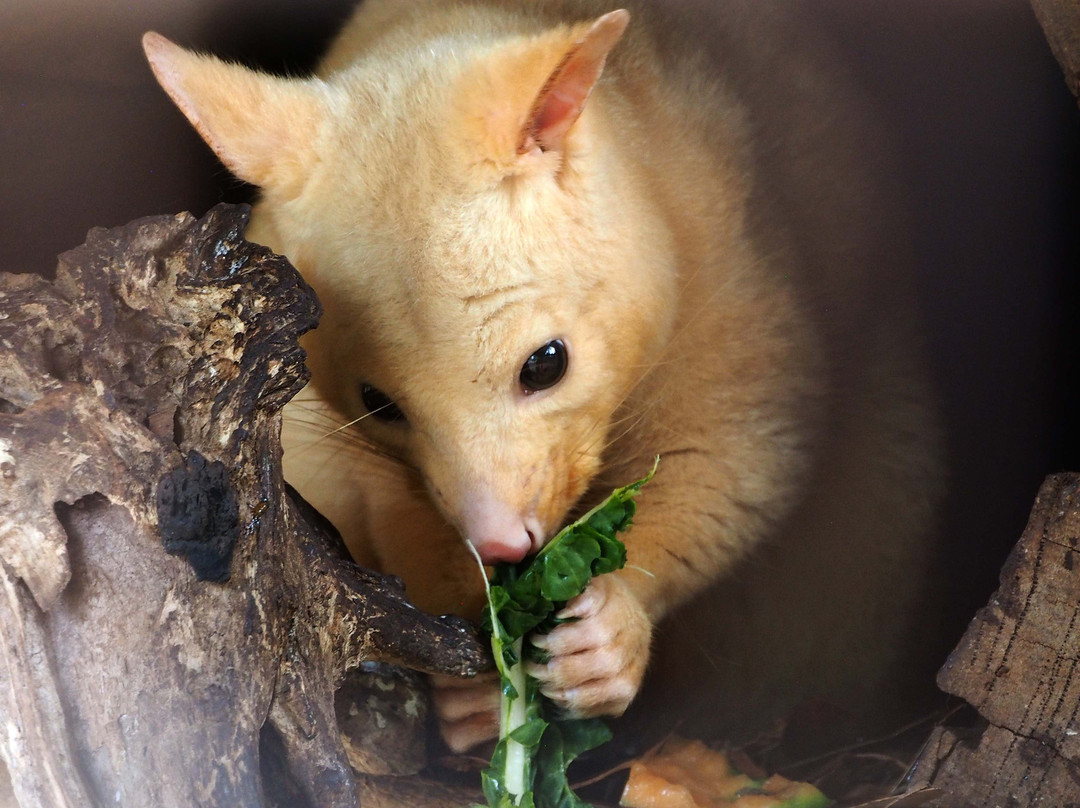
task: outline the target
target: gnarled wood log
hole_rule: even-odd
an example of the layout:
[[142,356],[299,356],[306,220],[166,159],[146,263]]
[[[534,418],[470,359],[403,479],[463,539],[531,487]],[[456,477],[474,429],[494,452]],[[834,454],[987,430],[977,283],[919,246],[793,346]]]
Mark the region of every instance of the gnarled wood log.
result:
[[946,808],[978,808],[1034,806],[1080,807],[1080,474],[1062,474],[1049,477],[1040,490],[1026,530],[1001,571],[1001,586],[985,608],[980,610],[938,676],[939,687],[975,706],[986,725],[972,736],[944,726],[935,730],[916,768],[915,780],[945,792],[936,804]]
[[[120,229],[91,231],[85,245],[61,256],[55,283],[33,276],[0,276],[0,717],[0,750],[20,806],[357,805],[359,787],[339,732],[334,695],[353,670],[378,660],[424,671],[469,675],[487,664],[485,649],[463,624],[414,610],[396,581],[355,567],[332,531],[283,481],[280,468],[280,408],[307,380],[297,337],[316,323],[318,303],[287,261],[241,239],[248,211],[220,205],[199,221],[186,214],[140,220]],[[399,735],[377,741],[387,757],[377,775],[416,766],[422,709],[403,709]],[[416,679],[369,664],[361,672],[404,700],[426,698]]]

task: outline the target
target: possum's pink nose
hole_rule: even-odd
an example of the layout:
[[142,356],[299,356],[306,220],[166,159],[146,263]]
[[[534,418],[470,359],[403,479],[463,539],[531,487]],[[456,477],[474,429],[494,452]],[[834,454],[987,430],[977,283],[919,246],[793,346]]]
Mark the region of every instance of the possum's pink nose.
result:
[[473,494],[467,499],[462,515],[464,537],[475,547],[483,563],[488,565],[503,562],[516,563],[532,552],[539,550],[542,543],[542,532],[536,519],[530,516],[521,516],[500,500],[486,493]]
[[491,565],[499,563],[515,563],[523,559],[528,553],[529,545],[522,546],[519,541],[505,541],[496,539],[473,542],[476,547],[482,561],[486,565]]

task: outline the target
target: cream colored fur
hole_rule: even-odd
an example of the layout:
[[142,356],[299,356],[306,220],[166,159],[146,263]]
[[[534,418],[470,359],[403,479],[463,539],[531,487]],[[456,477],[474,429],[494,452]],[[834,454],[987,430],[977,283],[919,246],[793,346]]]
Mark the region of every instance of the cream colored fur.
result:
[[[665,4],[633,4],[625,35],[614,17],[599,34],[593,22],[616,5],[605,2],[401,2],[366,0],[311,79],[276,79],[184,52],[150,34],[146,47],[160,80],[228,167],[263,190],[248,236],[288,255],[320,295],[326,315],[308,341],[314,388],[291,408],[286,464],[289,477],[340,528],[358,560],[403,576],[413,601],[430,610],[476,615],[480,580],[460,538],[475,491],[489,492],[514,513],[534,513],[546,536],[610,489],[640,476],[662,456],[627,539],[630,565],[572,607],[585,618],[550,635],[553,663],[535,671],[550,695],[577,712],[620,713],[639,689],[650,647],[650,626],[664,625],[656,644],[652,704],[687,714],[687,729],[746,729],[778,714],[807,693],[873,693],[888,676],[921,580],[939,477],[935,426],[910,313],[902,244],[891,229],[898,212],[871,182],[879,145],[798,12],[754,2],[721,3],[688,26],[661,13]],[[584,46],[583,70],[604,67],[580,114],[562,134],[537,126],[536,108],[559,69]],[[525,396],[516,382],[523,361],[556,336],[571,346],[570,372],[554,389]],[[441,710],[451,745],[465,747],[490,731],[479,714],[440,688]],[[368,418],[358,388],[366,382],[386,392],[408,417],[407,425]]]

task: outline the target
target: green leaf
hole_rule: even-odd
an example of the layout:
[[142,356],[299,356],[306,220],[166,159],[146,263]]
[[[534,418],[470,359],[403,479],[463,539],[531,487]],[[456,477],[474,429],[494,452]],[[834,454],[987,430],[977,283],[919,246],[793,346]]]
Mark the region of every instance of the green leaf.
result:
[[[604,502],[561,531],[534,557],[516,565],[497,565],[487,591],[489,607],[484,616],[483,629],[489,633],[501,680],[504,720],[517,698],[525,699],[525,715],[510,720],[518,726],[504,726],[489,767],[482,774],[482,790],[491,808],[589,808],[570,789],[565,769],[579,754],[610,740],[610,731],[598,720],[547,721],[544,712],[554,713],[540,694],[538,683],[523,674],[521,657],[536,658],[543,654],[526,642],[520,654],[513,648],[516,641],[533,631],[544,633],[565,620],[554,617],[567,601],[582,593],[594,576],[620,570],[626,563],[626,548],[616,535],[630,526],[635,509],[634,497],[655,473],[660,458],[646,477],[615,491]],[[507,783],[526,783],[526,791],[518,797],[507,788]],[[519,761],[508,779],[508,759]],[[512,677],[524,686],[524,694],[513,683]]]
[[796,796],[781,803],[780,808],[827,808],[832,805],[832,801],[822,793],[815,788],[807,788],[807,793]]
[[591,578],[591,563],[598,557],[600,549],[598,543],[592,541],[591,546],[579,537],[574,537],[561,552],[549,555],[542,559],[541,584],[544,595],[553,602],[565,602],[583,592]]
[[481,773],[481,782],[482,790],[489,806],[493,808],[498,808],[501,800],[507,799],[508,797],[503,779],[505,769],[506,747],[506,738],[499,740],[495,747],[489,767]]
[[567,769],[571,762],[581,754],[610,740],[611,732],[602,721],[594,718],[556,722],[543,737],[537,757],[537,777],[534,789],[534,797],[537,808],[587,808],[588,804],[583,801],[571,790],[567,775]]
[[539,743],[544,732],[548,725],[546,721],[536,718],[520,726],[510,733],[509,737],[524,746],[529,747],[535,746]]

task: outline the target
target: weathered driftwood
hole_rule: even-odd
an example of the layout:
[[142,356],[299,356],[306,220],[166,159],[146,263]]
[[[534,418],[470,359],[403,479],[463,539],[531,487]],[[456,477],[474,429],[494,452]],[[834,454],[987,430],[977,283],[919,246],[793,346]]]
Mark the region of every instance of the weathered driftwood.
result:
[[[36,276],[0,276],[0,725],[0,750],[20,806],[356,806],[359,786],[349,761],[384,775],[417,767],[425,700],[416,678],[361,663],[378,660],[422,670],[469,674],[485,664],[485,650],[461,624],[415,611],[396,582],[351,565],[337,536],[283,484],[280,467],[280,409],[307,378],[296,337],[316,323],[318,303],[286,261],[241,239],[247,209],[220,206],[198,221],[188,215],[144,219],[115,230],[92,230],[85,245],[61,256],[55,283]],[[398,701],[378,717],[398,716],[397,726],[365,740],[363,680],[377,677],[380,698]],[[361,674],[359,695],[338,690],[352,671]],[[340,713],[351,730],[348,752],[336,725]]]
[[1075,0],[1031,0],[1031,4],[1051,48],[1065,75],[1066,83],[1073,95],[1080,98],[1080,3]]
[[915,770],[916,783],[940,788],[945,794],[937,804],[951,808],[981,808],[1033,806],[1076,808],[1080,805],[1080,474],[1062,474],[1047,478],[1038,496],[1026,530],[1001,572],[1001,586],[986,607],[980,610],[937,678],[940,688],[974,705],[987,725],[974,737],[943,726],[934,732]]

